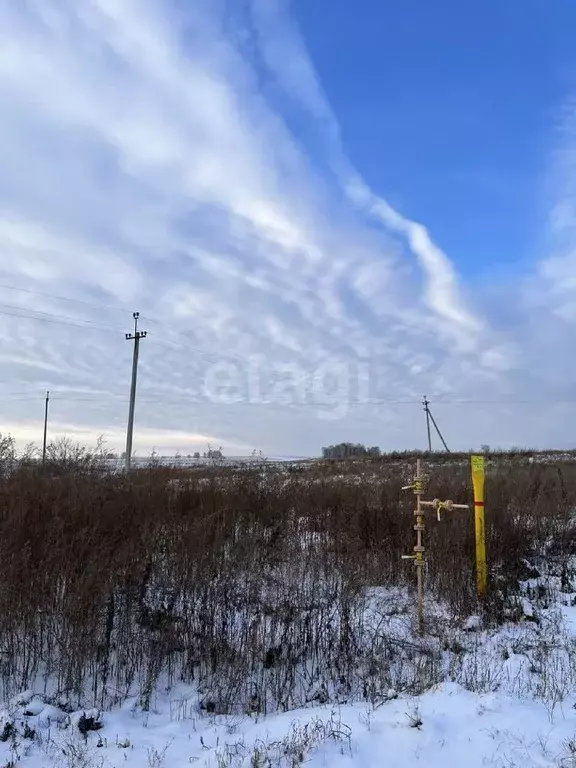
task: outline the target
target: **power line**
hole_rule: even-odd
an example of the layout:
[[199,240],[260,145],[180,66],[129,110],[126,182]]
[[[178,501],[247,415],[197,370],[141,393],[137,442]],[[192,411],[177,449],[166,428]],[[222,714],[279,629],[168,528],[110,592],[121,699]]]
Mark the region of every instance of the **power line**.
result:
[[[200,347],[196,347],[188,343],[184,344],[180,342],[169,339],[164,339],[150,338],[150,343],[170,348],[179,348],[189,350],[206,358],[209,362],[218,363],[222,362],[223,358],[232,358],[244,363],[250,363],[249,358],[230,351],[220,351],[216,354],[213,354]],[[175,332],[184,338],[186,338],[181,332]],[[160,328],[164,327],[157,323]],[[170,347],[168,345],[174,345]]]
[[197,348],[174,341],[170,339],[162,339],[154,338],[152,334],[149,334],[149,341],[151,344],[174,350],[175,347],[189,350],[201,355],[209,362],[217,363],[222,361],[222,358],[226,356],[226,353],[223,353],[218,356],[212,355],[201,348]]
[[[498,405],[506,407],[513,405],[533,405],[537,404],[560,405],[576,405],[576,399],[559,399],[549,398],[538,400],[519,400],[515,401],[501,400],[480,401],[468,400],[445,400],[434,404],[451,406],[466,405]],[[109,399],[127,400],[125,393],[117,392],[83,393],[70,393],[60,390],[51,390],[51,400],[94,402]],[[209,397],[200,397],[198,393],[188,391],[180,392],[152,391],[144,390],[141,395],[141,399],[149,402],[174,399],[183,400],[189,399],[194,402],[207,401]],[[377,405],[405,405],[409,406],[422,405],[422,401],[415,399],[371,398],[367,400],[348,400],[346,404],[351,407],[365,407]],[[243,406],[262,407],[282,405],[273,399],[263,399],[258,401],[241,398],[224,402],[215,402],[214,405],[231,406]],[[44,395],[40,391],[36,394],[27,391],[2,393],[0,390],[0,400],[6,402],[6,398],[16,401],[23,400],[34,400],[43,399]],[[338,397],[331,400],[319,401],[286,403],[286,407],[297,405],[315,407],[324,406],[328,407],[337,402]]]
[[[21,319],[38,321],[52,324],[56,324],[68,326],[73,326],[85,329],[118,334],[122,332],[115,329],[111,326],[106,326],[98,325],[88,320],[74,319],[43,312],[41,313],[34,310],[29,310],[13,307],[17,312],[0,309],[0,315],[9,316]],[[0,305],[0,307],[10,307],[10,305]],[[37,314],[30,314],[30,312],[37,312]],[[44,316],[38,316],[39,313]]]
[[[100,310],[120,312],[124,314],[128,314],[129,310],[108,305],[100,305],[69,297],[61,296],[5,284],[0,284],[0,289],[4,289],[55,300],[70,302]],[[157,320],[149,316],[141,316],[143,319],[156,325],[162,330],[171,334],[176,334],[186,340],[186,345],[166,338],[165,342],[156,341],[155,343],[160,344],[167,342],[171,343],[179,347],[192,349],[191,350],[208,356],[211,355],[204,350],[193,346],[188,343],[188,339],[184,333],[170,329],[165,326]],[[85,320],[79,320],[75,318],[66,318],[60,315],[53,314],[5,304],[0,305],[23,312],[34,312],[52,317],[70,321],[70,324],[83,323],[90,323],[93,321]],[[213,358],[213,361],[217,361],[224,356],[231,357],[242,360],[246,360],[246,358],[233,352],[228,352],[224,353],[219,353],[219,358]],[[11,315],[11,313],[5,313],[0,311],[0,314],[4,314],[19,317],[21,315]],[[41,319],[30,317],[23,316],[27,319]],[[106,326],[115,331],[111,326]]]
[[24,288],[4,284],[0,284],[0,289],[8,290],[60,301],[64,301],[90,307],[97,310],[116,311],[125,314],[129,314],[129,310],[116,307],[109,305],[100,305],[75,298],[56,295]]
[[[109,325],[98,324],[88,319],[71,318],[66,316],[4,304],[0,304],[7,309],[0,309],[0,315],[29,320],[80,328],[119,335],[123,332]],[[189,350],[201,355],[210,362],[216,363],[221,362],[224,357],[231,357],[247,363],[249,359],[231,351],[219,352],[217,356],[210,353],[203,349],[169,339],[151,339],[151,343],[172,349],[176,347]]]
[[[0,309],[0,315],[23,319],[90,329],[118,334],[122,331],[109,325],[97,324],[90,320],[68,317],[68,316],[4,304],[0,304],[5,310]],[[531,399],[487,399],[445,398],[440,393],[433,394],[435,405],[502,405],[573,404],[575,399],[557,399],[553,398]],[[206,350],[192,345],[184,333],[168,328],[152,317],[141,316],[166,332],[180,336],[186,343],[177,342],[171,339],[150,339],[151,343],[170,348],[187,349],[201,355],[211,362],[218,362],[227,357],[247,362],[246,357],[230,351],[213,354]],[[118,312],[128,315],[128,309],[85,301],[81,299],[0,283],[0,289],[76,304],[100,310]],[[405,399],[372,398],[367,405],[385,404],[406,405],[416,404],[417,400]],[[310,289],[300,288],[301,292],[313,294],[317,298],[316,294]]]
[[[116,311],[128,314],[130,310],[107,305],[100,305],[71,297],[61,296],[5,284],[0,284],[0,289],[4,289],[42,297],[60,301],[64,301],[78,304],[105,311]],[[188,341],[187,336],[181,332],[165,326],[156,319],[146,315],[142,315],[141,319],[156,325],[166,333],[177,334]],[[309,288],[300,287],[300,292],[311,295],[316,299],[319,298],[317,292]],[[240,359],[246,359],[236,353],[230,352],[226,355]]]
[[[547,398],[519,400],[498,399],[486,400],[473,400],[455,399],[435,400],[435,405],[463,406],[474,405],[508,406],[544,404],[551,405],[576,405],[576,398]],[[102,391],[98,392],[51,389],[51,400],[78,401],[97,401],[105,399],[127,399],[126,394],[122,392]],[[175,399],[182,400],[190,399],[195,402],[209,400],[206,396],[202,397],[200,393],[188,390],[181,391],[151,390],[144,389],[141,394],[141,399],[150,401]],[[423,401],[415,398],[375,397],[358,400],[343,398],[341,402],[346,402],[349,407],[359,407],[379,405],[424,405]],[[241,396],[238,400],[215,402],[215,404],[226,406],[234,405],[259,407],[263,406],[280,405],[275,399],[250,400]],[[6,401],[6,398],[17,400],[23,399],[27,400],[44,399],[45,393],[38,391],[37,393],[26,390],[4,392],[0,391],[0,400]],[[314,401],[312,396],[312,402],[302,402],[286,403],[287,406],[297,404],[316,407],[332,405],[338,401],[337,397],[325,400]],[[426,397],[429,406],[431,401]]]
[[[2,315],[31,320],[35,320],[74,327],[86,327],[84,324],[95,329],[120,334],[121,331],[109,325],[97,324],[90,320],[79,319],[52,313],[6,304],[0,305],[11,310],[16,310],[18,314],[13,311],[0,311]],[[211,362],[221,362],[223,358],[229,357],[244,362],[248,361],[247,357],[231,351],[219,351],[216,356],[200,347],[196,347],[190,344],[187,336],[182,332],[167,328],[159,321],[149,316],[142,316],[142,318],[156,325],[167,333],[179,335],[186,343],[177,342],[172,339],[154,340],[153,343],[165,346],[171,344],[177,347],[187,349],[201,355]],[[61,301],[65,301],[101,310],[121,312],[127,314],[129,310],[107,305],[100,305],[82,300],[4,284],[0,284],[0,289],[4,289]],[[306,293],[314,293],[310,289],[306,289]],[[45,317],[37,317],[41,314]]]

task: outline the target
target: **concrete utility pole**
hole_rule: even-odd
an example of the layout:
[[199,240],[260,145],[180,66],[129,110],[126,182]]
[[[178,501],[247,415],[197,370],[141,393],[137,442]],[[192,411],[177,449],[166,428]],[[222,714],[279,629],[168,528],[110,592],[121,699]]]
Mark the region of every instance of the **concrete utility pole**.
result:
[[427,435],[428,443],[428,451],[431,452],[432,450],[431,438],[430,421],[429,402],[426,395],[424,395],[423,402],[423,406],[426,416]]
[[46,392],[45,403],[44,423],[43,440],[42,461],[42,465],[44,465],[46,460],[47,438],[48,411],[49,405],[50,395],[49,391]]
[[423,405],[426,415],[427,428],[428,442],[428,450],[432,452],[431,438],[430,421],[431,421],[436,431],[436,432],[442,443],[446,452],[450,452],[445,440],[434,418],[430,409],[430,403],[425,394],[423,401]]
[[126,340],[134,340],[132,376],[131,385],[126,447],[126,453],[125,466],[127,471],[130,471],[131,462],[135,404],[139,348],[139,343],[141,338],[146,338],[147,331],[138,331],[138,324],[139,312],[133,312],[134,324],[134,333],[126,334]]

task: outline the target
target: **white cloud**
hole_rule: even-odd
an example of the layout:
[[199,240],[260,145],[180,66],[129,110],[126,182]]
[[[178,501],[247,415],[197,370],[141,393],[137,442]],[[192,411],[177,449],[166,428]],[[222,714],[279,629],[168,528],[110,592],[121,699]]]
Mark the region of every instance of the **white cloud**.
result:
[[[279,453],[314,453],[324,443],[347,438],[386,445],[420,443],[421,407],[391,403],[377,408],[356,403],[358,365],[370,363],[370,396],[378,402],[420,397],[420,392],[474,392],[485,384],[502,386],[514,351],[506,338],[471,308],[453,266],[425,226],[396,211],[367,187],[346,156],[337,125],[294,26],[273,2],[255,3],[243,27],[256,23],[259,37],[224,34],[225,3],[199,0],[178,12],[158,0],[63,0],[55,2],[7,0],[0,5],[0,99],[4,107],[0,133],[0,301],[0,333],[4,393],[11,412],[3,425],[29,435],[36,433],[39,402],[9,400],[12,390],[41,395],[46,388],[63,393],[54,403],[53,428],[88,437],[106,431],[115,449],[122,450],[131,349],[122,334],[132,326],[131,311],[138,308],[149,335],[142,345],[135,443],[137,451],[207,440]],[[325,139],[326,158],[314,158],[290,130],[290,123],[261,89],[262,60]],[[347,416],[334,423],[318,420],[311,384],[321,362],[346,363]],[[292,406],[251,404],[247,393],[256,357],[264,390],[285,367],[303,372],[309,398]],[[233,361],[244,389],[240,406],[224,407],[203,399],[203,380],[214,361]],[[502,432],[497,416],[470,415],[470,441],[495,442],[483,432],[491,425]],[[40,320],[15,318],[5,306],[16,304]],[[70,317],[84,327],[65,325],[53,315]],[[49,298],[48,294],[76,299],[78,303]],[[7,284],[24,289],[17,293],[1,286]]]
[[[143,427],[140,431],[139,439],[149,452],[153,449],[160,455],[173,455],[177,452],[185,453],[206,450],[206,446],[210,445],[215,448],[221,447],[227,455],[244,455],[251,449],[250,445],[229,441],[226,437],[196,433],[191,433],[180,430],[156,430]],[[51,421],[48,441],[56,443],[64,437],[89,448],[95,448],[100,438],[105,435],[105,447],[112,449],[123,445],[125,441],[124,431],[117,427],[104,424],[103,428],[80,426],[76,423],[56,422]],[[6,424],[6,430],[16,438],[17,446],[20,450],[30,443],[38,444],[38,437],[42,432],[44,423],[38,420],[10,423]]]
[[269,65],[288,92],[295,96],[320,124],[326,138],[333,168],[346,194],[359,208],[378,220],[391,232],[401,235],[406,239],[413,254],[417,257],[426,279],[425,297],[428,306],[449,324],[448,328],[459,342],[467,348],[474,347],[483,324],[465,305],[458,286],[455,270],[444,252],[434,244],[427,230],[423,225],[403,216],[370,189],[352,165],[343,150],[339,127],[321,88],[302,41],[285,11],[285,4],[279,0],[252,0],[255,17],[260,27],[262,47]]

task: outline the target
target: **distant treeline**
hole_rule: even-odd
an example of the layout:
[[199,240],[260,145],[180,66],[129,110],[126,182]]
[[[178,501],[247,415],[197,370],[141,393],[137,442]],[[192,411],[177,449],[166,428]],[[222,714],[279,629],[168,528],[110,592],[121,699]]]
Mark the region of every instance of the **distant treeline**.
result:
[[361,444],[347,443],[341,443],[336,445],[322,447],[322,458],[335,460],[356,459],[354,458],[380,459],[385,462],[408,461],[419,458],[436,463],[443,463],[450,464],[464,462],[468,462],[471,454],[482,454],[489,460],[499,461],[520,460],[536,462],[571,460],[576,459],[576,449],[557,449],[541,450],[529,448],[514,447],[507,449],[492,448],[486,444],[475,450],[450,452],[440,450],[431,452],[417,449],[383,451],[378,447],[367,447]]
[[322,448],[322,457],[330,459],[343,459],[353,457],[377,457],[381,456],[381,451],[378,446],[368,447],[358,443],[343,442],[339,444],[328,446]]

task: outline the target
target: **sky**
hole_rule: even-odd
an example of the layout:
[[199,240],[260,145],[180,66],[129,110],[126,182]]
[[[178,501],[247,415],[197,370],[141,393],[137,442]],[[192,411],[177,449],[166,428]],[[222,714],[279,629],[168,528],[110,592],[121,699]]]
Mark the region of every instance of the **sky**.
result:
[[427,446],[422,396],[426,393],[449,448],[574,446],[576,358],[571,352],[576,321],[576,50],[572,44],[576,7],[570,0],[406,1],[348,0],[3,0],[0,14],[0,432],[14,434],[20,445],[41,441],[45,392],[50,390],[49,433],[92,445],[103,434],[111,451],[124,448],[133,347],[133,311],[147,335],[140,345],[134,448],[137,454],[205,451],[209,445],[234,455],[260,451],[269,456],[317,456],[322,446],[346,440],[396,449]]

